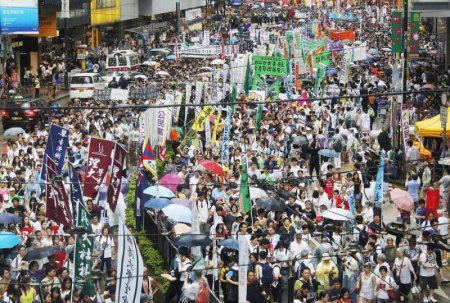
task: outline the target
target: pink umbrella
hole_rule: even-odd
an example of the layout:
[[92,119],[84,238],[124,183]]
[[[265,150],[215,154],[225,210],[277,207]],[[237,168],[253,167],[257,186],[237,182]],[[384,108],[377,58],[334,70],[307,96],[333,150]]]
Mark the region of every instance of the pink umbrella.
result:
[[176,174],[167,174],[160,179],[159,184],[164,186],[169,189],[174,193],[176,193],[177,186],[182,183],[182,179]]
[[186,207],[191,208],[191,201],[187,199],[184,199],[176,198],[171,201],[175,204],[181,205]]
[[414,209],[414,203],[413,199],[410,194],[406,191],[396,188],[391,191],[390,190],[390,195],[391,199],[396,206],[400,209],[405,211],[410,212]]

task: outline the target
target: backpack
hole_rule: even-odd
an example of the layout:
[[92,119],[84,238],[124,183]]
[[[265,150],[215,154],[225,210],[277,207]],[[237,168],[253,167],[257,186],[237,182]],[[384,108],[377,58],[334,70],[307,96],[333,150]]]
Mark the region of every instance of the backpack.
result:
[[262,275],[260,280],[262,285],[271,285],[273,282],[273,269],[269,263],[259,263],[262,269]]
[[305,268],[308,268],[304,262],[300,260],[298,260],[300,263],[300,265],[297,270],[296,275],[297,279],[300,279],[302,277],[302,273]]
[[333,143],[333,148],[337,153],[342,152],[343,148],[343,145],[341,141],[341,138],[336,138]]
[[366,227],[365,227],[361,230],[357,229],[361,232],[359,232],[358,240],[358,244],[364,247],[368,243],[369,237],[369,235],[366,229]]

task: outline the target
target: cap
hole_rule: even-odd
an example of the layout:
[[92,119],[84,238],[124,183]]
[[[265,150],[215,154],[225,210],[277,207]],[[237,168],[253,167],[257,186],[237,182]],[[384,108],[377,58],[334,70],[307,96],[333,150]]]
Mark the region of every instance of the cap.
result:
[[12,187],[8,190],[11,191],[15,191],[15,189],[16,188]]
[[323,261],[327,261],[331,260],[330,254],[328,253],[323,253],[322,255],[322,259]]

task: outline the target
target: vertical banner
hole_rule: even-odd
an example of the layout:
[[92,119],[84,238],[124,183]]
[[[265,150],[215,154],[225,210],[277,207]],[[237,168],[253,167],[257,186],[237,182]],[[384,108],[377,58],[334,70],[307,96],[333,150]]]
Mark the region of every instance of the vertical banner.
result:
[[239,209],[242,214],[249,212],[251,209],[251,203],[249,186],[247,170],[247,161],[245,161],[242,165],[241,179],[240,183],[240,195],[239,202],[240,202]]
[[222,139],[221,160],[225,167],[228,166],[229,158],[229,138],[231,129],[232,119],[232,111],[230,107],[227,107],[227,118],[225,124]]
[[379,168],[377,174],[373,198],[373,205],[374,213],[377,213],[381,215],[382,206],[383,202],[383,196],[384,170],[384,154],[382,153],[380,157]]
[[92,278],[86,278],[90,276],[93,266],[93,261],[92,256],[94,244],[94,238],[88,234],[92,233],[91,217],[83,204],[79,203],[77,211],[78,215],[76,226],[85,230],[84,234],[77,235],[75,244],[74,273],[74,283],[75,287],[82,289],[83,293],[92,296],[95,294]]
[[157,170],[156,162],[154,154],[153,149],[150,143],[150,139],[147,137],[144,144],[143,148],[143,152],[140,159],[143,167],[147,170],[154,176],[156,176]]
[[59,126],[51,123],[45,152],[43,159],[41,175],[41,180],[47,180],[46,159],[48,157],[53,160],[56,166],[56,175],[61,175],[65,161],[65,157],[67,149],[69,142],[68,137],[69,133],[68,129]]
[[397,11],[393,11],[391,15],[391,34],[392,44],[391,51],[395,53],[399,53],[402,52],[403,45],[402,40],[402,22],[403,16],[402,12]]
[[116,298],[117,302],[130,303],[139,302],[141,292],[143,276],[143,261],[135,239],[122,221],[119,226],[118,248],[117,277],[118,281],[116,287]]
[[205,122],[205,147],[208,148],[211,146],[211,131],[210,120],[208,117]]
[[78,205],[78,204],[82,204],[84,205],[83,201],[83,197],[82,188],[80,183],[80,179],[73,166],[69,164],[69,168],[70,186],[70,197],[72,206],[72,210],[74,222],[76,224],[77,217],[78,211],[77,213]]
[[165,140],[164,138],[165,134],[166,122],[165,124],[167,113],[166,108],[158,108],[157,111],[157,141],[156,145],[163,145],[165,144]]
[[238,303],[244,303],[248,301],[246,301],[247,291],[247,266],[244,266],[248,263],[249,257],[248,238],[246,237],[239,237],[239,264],[238,262],[239,268],[238,274],[239,280],[239,284],[238,288],[239,298]]
[[220,123],[221,119],[221,114],[222,114],[220,109],[219,108],[218,114],[215,120],[214,125],[212,137],[211,141],[211,145],[214,145],[216,143],[217,137],[217,133],[218,127]]
[[121,188],[121,183],[127,152],[120,144],[116,143],[116,147],[115,147],[112,165],[110,183],[109,181],[107,192],[107,200],[112,211],[115,212],[116,207],[118,198]]
[[70,18],[70,5],[69,0],[61,0],[61,11],[60,18],[62,19],[66,18]]
[[109,167],[111,163],[112,154],[114,147],[114,142],[109,140],[91,137],[89,147],[88,158],[88,162],[86,170],[86,175],[84,187],[84,195],[94,200],[98,193],[100,185],[101,185],[105,177]]
[[409,110],[407,109],[401,109],[401,122],[402,132],[403,148],[403,152],[405,156],[406,154],[406,148],[408,143],[409,137],[409,121],[410,117]]
[[57,175],[57,167],[55,162],[49,157],[46,158],[47,175],[49,180],[46,184],[46,217],[66,227],[73,227],[73,221],[72,214],[70,210],[69,199],[62,181],[56,181],[54,180]]
[[[192,92],[192,86],[190,82],[186,82],[185,102],[185,104],[190,104],[191,102],[190,103]],[[184,125],[188,124],[187,123],[187,119],[189,111],[189,107],[185,106],[184,109],[184,115],[185,113],[184,120]]]
[[410,12],[409,27],[409,37],[408,41],[409,51],[411,53],[419,53],[420,46],[419,43],[419,37],[421,21],[421,16],[420,12]]
[[177,125],[179,116],[180,108],[180,106],[182,102],[182,93],[179,91],[175,91],[174,98],[174,105],[172,109],[172,123],[175,127]]
[[210,45],[210,32],[209,30],[205,30],[203,33],[203,35],[202,46],[205,47]]

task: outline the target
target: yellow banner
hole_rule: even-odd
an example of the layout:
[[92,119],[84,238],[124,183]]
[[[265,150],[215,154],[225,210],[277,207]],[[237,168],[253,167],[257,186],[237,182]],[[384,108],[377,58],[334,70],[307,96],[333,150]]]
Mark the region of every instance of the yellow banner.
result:
[[216,118],[215,122],[212,136],[211,145],[214,145],[216,141],[217,135],[218,126],[219,126],[221,118],[221,111],[219,111],[218,116]]
[[213,114],[214,110],[215,109],[211,106],[205,106],[199,116],[196,115],[196,119],[192,127],[193,130],[198,131],[202,131],[207,118],[209,118],[209,116]]

